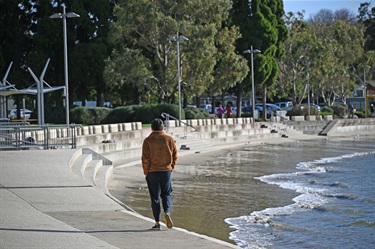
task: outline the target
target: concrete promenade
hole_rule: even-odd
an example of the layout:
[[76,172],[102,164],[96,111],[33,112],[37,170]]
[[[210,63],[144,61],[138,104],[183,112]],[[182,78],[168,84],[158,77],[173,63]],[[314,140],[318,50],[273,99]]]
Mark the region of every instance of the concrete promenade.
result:
[[119,204],[103,193],[87,183],[83,178],[73,173],[68,165],[75,149],[59,149],[57,150],[40,150],[0,151],[0,248],[8,249],[33,248],[67,248],[71,249],[116,248],[236,248],[236,246],[226,242],[191,233],[179,228],[169,229],[164,227],[162,231],[149,231],[154,221],[127,211]]

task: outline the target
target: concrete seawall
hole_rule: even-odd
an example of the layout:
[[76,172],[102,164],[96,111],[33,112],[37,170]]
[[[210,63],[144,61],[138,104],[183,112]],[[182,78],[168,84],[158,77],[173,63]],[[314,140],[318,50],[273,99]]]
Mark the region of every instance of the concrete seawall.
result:
[[337,120],[334,120],[329,123],[320,133],[319,135],[330,136],[337,136],[344,135],[350,133],[356,133],[375,134],[375,119],[341,119]]

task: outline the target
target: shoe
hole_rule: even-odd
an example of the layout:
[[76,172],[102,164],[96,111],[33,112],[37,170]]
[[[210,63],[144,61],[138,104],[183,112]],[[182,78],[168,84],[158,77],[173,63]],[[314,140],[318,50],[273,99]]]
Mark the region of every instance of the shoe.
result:
[[155,224],[150,230],[161,230],[161,225],[156,223]]
[[165,214],[165,217],[167,226],[169,229],[173,227],[173,222],[169,214],[167,214],[169,213]]

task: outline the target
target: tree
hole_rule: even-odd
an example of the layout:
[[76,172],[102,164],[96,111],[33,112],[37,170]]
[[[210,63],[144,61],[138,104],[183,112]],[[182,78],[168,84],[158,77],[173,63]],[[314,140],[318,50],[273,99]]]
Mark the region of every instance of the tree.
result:
[[[31,26],[31,20],[34,14],[30,10],[31,6],[29,1],[10,1],[0,0],[0,58],[1,78],[5,75],[7,69],[11,62],[13,62],[11,70],[7,80],[12,84],[15,84],[15,87],[19,89],[30,86],[29,77],[29,73],[25,69],[25,64],[26,58],[31,48],[31,39],[32,39],[30,30]],[[22,107],[21,102],[23,96],[19,95],[12,96],[15,100],[18,107]],[[26,101],[30,103],[32,101]]]
[[[123,2],[116,7],[117,22],[112,25],[111,38],[115,48],[124,43],[128,49],[141,51],[143,57],[148,59],[150,63],[147,69],[152,74],[137,82],[124,82],[134,85],[147,83],[149,91],[157,95],[159,100],[170,103],[175,102],[177,95],[177,65],[176,42],[167,40],[169,38],[182,35],[188,37],[189,41],[180,41],[180,74],[182,91],[186,99],[190,96],[199,96],[210,86],[214,84],[221,85],[235,84],[235,81],[241,79],[241,70],[246,70],[241,65],[241,58],[234,56],[234,47],[229,45],[240,34],[234,29],[226,29],[221,25],[227,17],[230,6],[230,0],[213,1],[207,0],[197,0],[185,2],[163,1],[130,0]],[[232,69],[239,70],[237,75],[225,73],[223,65],[232,64]]]
[[359,22],[364,24],[365,28],[365,34],[364,34],[366,41],[365,45],[365,49],[366,51],[375,50],[375,6],[371,8],[370,2],[361,3],[361,4],[358,10],[360,12],[359,13],[357,17]]
[[[41,0],[37,1],[33,1],[32,12],[36,14],[32,22],[33,32],[33,48],[28,57],[28,64],[33,65],[44,65],[47,58],[52,58],[46,76],[51,81],[51,85],[63,85],[64,80],[63,45],[63,35],[62,20],[48,18],[54,13],[61,13],[63,4],[66,8],[66,12],[75,12],[81,16],[78,18],[67,18],[67,39],[69,78],[69,95],[70,107],[74,100],[84,100],[96,97],[97,102],[99,106],[103,105],[107,88],[103,78],[104,66],[104,62],[108,57],[111,50],[106,40],[109,28],[109,23],[113,22],[113,7],[116,1],[110,0],[99,0],[95,1],[85,0]],[[53,101],[61,98],[52,98]],[[61,93],[55,93],[61,96]],[[62,100],[59,104],[63,104]]]
[[[241,53],[252,45],[257,49],[261,50],[262,54],[258,55],[254,62],[254,75],[257,85],[261,87],[263,107],[265,109],[265,105],[267,97],[267,89],[275,84],[278,73],[278,68],[277,59],[281,58],[284,53],[283,43],[287,37],[287,30],[283,19],[284,13],[283,4],[281,0],[274,1],[266,0],[252,0],[249,6],[248,1],[242,0],[234,1],[232,16],[232,21],[234,25],[238,25],[243,36],[238,43],[237,48],[240,54]],[[244,89],[248,88],[248,81],[243,83],[247,85],[239,85]],[[263,114],[263,119],[266,119],[266,111]]]
[[125,105],[128,101],[125,99],[134,99],[129,103],[139,104],[140,100],[138,97],[141,93],[146,92],[143,96],[148,96],[149,100],[153,96],[157,96],[154,91],[149,85],[152,80],[152,75],[149,70],[150,66],[150,61],[142,55],[141,50],[134,50],[127,48],[122,48],[120,51],[114,50],[111,57],[107,59],[106,63],[105,78],[106,82],[110,82],[112,85],[111,89],[117,98],[121,99],[121,103],[116,103],[120,105]]
[[[89,0],[65,0],[70,3],[71,9],[80,15],[77,26],[71,25],[76,31],[75,35],[76,43],[72,51],[72,59],[70,63],[72,70],[72,82],[76,91],[77,98],[82,100],[86,97],[88,92],[93,91],[99,106],[103,106],[105,99],[112,97],[109,91],[110,87],[104,79],[105,61],[111,53],[112,48],[107,40],[110,25],[115,19],[113,8],[117,2],[116,0],[97,0],[93,1]],[[85,80],[81,75],[85,75]]]
[[[363,69],[365,55],[363,48],[364,41],[363,36],[363,26],[350,20],[336,20],[331,23],[324,21],[313,22],[307,23],[303,21],[303,16],[296,17],[290,12],[287,17],[287,21],[290,32],[290,36],[285,45],[286,51],[286,55],[280,62],[281,74],[279,87],[289,86],[287,90],[292,86],[292,94],[294,103],[301,103],[305,98],[307,93],[316,97],[316,103],[320,100],[329,104],[333,102],[335,98],[340,98],[345,102],[346,98],[351,91],[358,75]],[[307,80],[310,84],[311,92],[307,92]]]
[[304,21],[304,17],[302,13],[293,14],[290,11],[285,18],[289,32],[289,36],[284,45],[286,53],[279,61],[279,65],[280,73],[278,79],[278,83],[276,88],[278,93],[277,98],[282,99],[291,99],[294,105],[301,103],[307,90],[307,85],[301,82],[305,82],[307,62],[312,59],[309,53],[310,49],[316,45],[316,37],[312,31],[310,26]]

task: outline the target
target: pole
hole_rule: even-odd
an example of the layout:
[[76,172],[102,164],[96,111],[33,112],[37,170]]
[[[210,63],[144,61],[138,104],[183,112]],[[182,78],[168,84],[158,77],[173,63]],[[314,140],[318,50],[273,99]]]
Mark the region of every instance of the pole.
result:
[[64,46],[64,68],[65,88],[65,97],[66,119],[66,123],[68,126],[70,122],[69,117],[69,95],[68,76],[68,67],[67,48],[67,37],[66,18],[66,13],[65,6],[63,6],[63,26]]
[[255,96],[254,79],[254,69],[253,56],[254,50],[253,52],[253,47],[251,44],[251,65],[252,81],[252,110],[253,118],[253,122],[255,122]]
[[181,84],[180,73],[180,61],[179,44],[179,35],[177,31],[176,41],[177,49],[177,65],[178,83],[178,99],[179,117],[179,126],[181,126],[181,87],[180,82]]
[[306,66],[307,72],[307,77],[306,75],[307,79],[308,95],[308,115],[310,119],[310,90],[309,75],[309,61],[307,61],[307,68]]
[[369,108],[367,100],[367,91],[366,76],[366,67],[364,67],[364,84],[363,93],[362,97],[363,95],[365,102],[365,117],[368,117],[368,108]]

